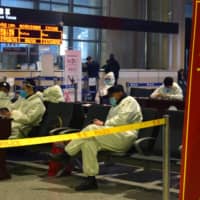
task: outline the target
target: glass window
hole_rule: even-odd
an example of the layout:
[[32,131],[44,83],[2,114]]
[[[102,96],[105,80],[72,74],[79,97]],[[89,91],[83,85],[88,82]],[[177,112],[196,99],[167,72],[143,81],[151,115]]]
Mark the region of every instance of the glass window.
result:
[[34,6],[34,5],[33,1],[25,0],[13,0],[15,1],[11,0],[1,0],[1,5],[4,6],[12,7],[25,8],[33,8]]
[[[54,57],[54,65],[55,69],[63,69],[63,57],[67,49],[81,50],[82,54],[82,58],[84,62],[87,56],[90,55],[97,60],[99,60],[100,51],[99,53],[100,42],[100,30],[98,29],[91,28],[73,27],[63,26],[63,37],[62,35],[63,43],[59,46],[49,45],[51,46],[43,45],[39,45],[16,44],[0,44],[0,69],[30,69],[30,66],[36,66],[37,69],[37,64],[40,60],[41,54],[45,52],[42,51],[47,51],[51,53]],[[14,7],[35,9],[38,8],[41,10],[46,10],[60,12],[69,12],[69,0],[40,0],[36,1],[32,0],[0,0],[2,6]],[[73,12],[76,13],[96,15],[101,15],[102,8],[102,0],[73,0]]]
[[68,0],[40,0],[40,2],[44,2],[57,3],[68,3]]
[[96,29],[88,28],[74,27],[74,39],[81,40],[98,40],[99,38],[98,39],[99,31]]
[[191,18],[192,16],[192,4],[186,4],[185,7],[185,17]]
[[64,40],[63,40],[62,44],[60,46],[60,53],[59,51],[60,55],[65,55],[65,52],[68,48],[68,41]]
[[86,14],[95,15],[100,15],[101,13],[101,9],[88,8],[82,7],[74,7],[74,13]]
[[67,5],[66,0],[65,2],[63,1],[62,3],[61,1],[59,2],[53,3],[53,1],[48,2],[50,1],[47,2],[49,3],[45,2],[41,2],[39,5],[40,10],[49,10],[61,12],[68,12],[68,3]]
[[89,6],[97,6],[97,7],[101,6],[102,2],[101,0],[74,0],[74,4],[84,5]]
[[36,64],[39,59],[38,50],[38,45],[34,45],[18,44],[6,44],[2,43],[1,45],[0,43],[1,48],[0,57],[0,68],[3,69],[21,69],[26,70],[31,69],[36,70]]
[[40,3],[39,9],[42,10],[50,10],[51,8],[49,3]]
[[69,0],[51,0],[52,3],[66,3],[64,4],[68,3]]
[[76,50],[81,50],[81,54],[82,60],[85,60],[88,55],[92,56],[93,58],[98,59],[99,55],[98,57],[98,44],[93,42],[76,41],[75,41],[74,41],[73,45],[73,49]]
[[63,26],[63,39],[68,39],[68,27],[67,26]]
[[67,5],[61,4],[52,4],[51,6],[51,10],[54,11],[64,12],[68,12],[68,5],[66,4]]

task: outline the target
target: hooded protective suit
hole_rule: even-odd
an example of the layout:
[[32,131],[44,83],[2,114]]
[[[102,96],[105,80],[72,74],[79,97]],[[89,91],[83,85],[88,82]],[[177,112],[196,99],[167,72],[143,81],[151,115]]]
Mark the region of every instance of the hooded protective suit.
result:
[[[173,83],[173,84],[171,88],[164,87],[166,86],[164,84],[162,85],[153,92],[150,96],[152,98],[158,98],[157,97],[158,94],[165,95],[165,98],[163,99],[178,100],[183,100],[183,94],[182,90],[178,84],[174,82]],[[161,98],[159,97],[158,97],[159,100]]]
[[10,98],[5,92],[1,91],[0,92],[0,108],[5,108],[5,107],[9,109],[10,109],[11,103]]
[[[65,151],[70,155],[73,156],[82,151],[83,168],[83,172],[88,176],[96,176],[99,172],[99,167],[97,157],[98,151],[105,150],[117,152],[126,152],[132,146],[134,141],[137,137],[137,130],[127,131],[122,133],[118,133],[109,135],[93,137],[92,138],[76,140],[72,141],[65,147]],[[113,127],[121,125],[124,125],[136,122],[140,122],[142,119],[142,115],[140,107],[136,100],[132,97],[128,96],[121,100],[118,105],[110,109],[109,113],[105,122],[105,126],[98,126],[93,124],[86,127],[83,131],[100,129],[108,127]]]
[[105,74],[103,84],[102,88],[101,86],[100,88],[96,95],[95,100],[96,103],[102,103],[101,100],[103,97],[107,96],[108,92],[108,89],[114,85],[115,84],[115,80],[114,73],[112,72],[108,72],[110,73]]
[[13,119],[12,124],[12,133],[10,138],[20,138],[27,137],[29,132],[30,132],[33,127],[39,125],[45,112],[45,107],[40,96],[41,95],[35,94],[20,102],[20,103],[18,106],[18,108],[11,111],[11,118]]
[[43,100],[46,101],[54,103],[63,102],[65,101],[64,98],[62,90],[60,86],[58,85],[53,85],[55,86],[48,87],[48,88],[44,90],[43,95]]

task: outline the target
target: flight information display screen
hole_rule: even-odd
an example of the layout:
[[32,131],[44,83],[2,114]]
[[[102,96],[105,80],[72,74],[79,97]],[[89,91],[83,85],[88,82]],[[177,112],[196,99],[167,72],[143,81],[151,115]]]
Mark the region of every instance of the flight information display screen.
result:
[[3,43],[19,43],[32,44],[53,45],[60,45],[62,42],[62,29],[60,26],[44,25],[24,24],[14,23],[0,22],[0,42]]

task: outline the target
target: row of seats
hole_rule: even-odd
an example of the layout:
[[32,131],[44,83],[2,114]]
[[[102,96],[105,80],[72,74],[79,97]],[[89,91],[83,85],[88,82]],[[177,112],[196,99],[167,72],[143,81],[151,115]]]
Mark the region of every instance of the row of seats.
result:
[[[101,120],[105,121],[107,115],[110,107],[97,104],[94,104],[87,108],[87,113],[84,111],[86,110],[81,103],[45,103],[47,110],[40,125],[41,126],[36,127],[31,131],[30,136],[31,137],[43,136],[48,135],[51,133],[55,134],[61,132],[65,133],[72,132],[80,131],[84,127],[91,123],[94,118],[97,118]],[[162,154],[162,131],[161,127],[150,127],[152,128],[141,129],[139,132],[138,139],[133,145],[132,151],[136,151],[140,154],[145,155],[151,154],[161,156]],[[182,142],[182,133],[183,125],[184,111],[166,111],[170,118],[170,146],[170,154],[172,157],[179,158],[180,156],[179,147]],[[160,113],[157,109],[149,108],[142,108],[143,117],[144,121],[155,119],[162,117]]]
[[50,134],[48,133],[55,133],[59,132],[68,128],[72,131],[78,131],[82,129],[84,127],[91,123],[91,122],[94,118],[98,118],[101,120],[105,120],[108,112],[110,108],[109,106],[102,106],[98,104],[93,104],[95,105],[90,106],[86,115],[86,110],[84,106],[80,103],[63,103],[65,102],[55,103],[45,102],[46,110],[42,121],[38,127],[34,127],[32,131],[29,133],[29,137],[33,137],[46,136]]
[[150,97],[150,95],[154,92],[155,88],[144,88],[134,87],[130,89],[130,95],[136,97]]

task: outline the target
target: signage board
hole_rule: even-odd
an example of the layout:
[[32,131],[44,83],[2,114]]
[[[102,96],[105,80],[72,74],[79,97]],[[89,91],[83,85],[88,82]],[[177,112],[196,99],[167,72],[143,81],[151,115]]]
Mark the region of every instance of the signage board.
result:
[[46,25],[25,24],[18,23],[12,22],[13,23],[9,22],[0,21],[0,42],[3,43],[19,43],[32,44],[53,45],[60,45],[62,42],[62,31],[60,26]]

